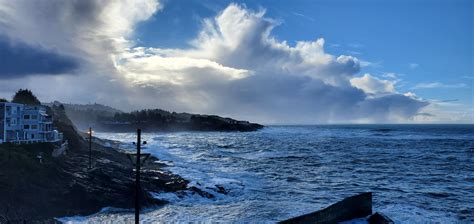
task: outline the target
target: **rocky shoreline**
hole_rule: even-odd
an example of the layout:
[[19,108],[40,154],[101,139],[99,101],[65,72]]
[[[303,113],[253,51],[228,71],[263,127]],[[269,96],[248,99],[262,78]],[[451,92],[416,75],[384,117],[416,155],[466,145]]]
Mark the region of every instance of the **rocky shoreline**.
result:
[[[81,216],[97,213],[104,207],[124,208],[128,209],[133,208],[134,196],[134,181],[133,168],[125,153],[116,148],[104,146],[98,138],[92,143],[93,168],[88,170],[88,144],[84,137],[79,134],[72,123],[61,108],[53,106],[50,111],[53,115],[55,124],[68,141],[68,148],[63,154],[53,156],[53,152],[56,146],[50,143],[23,145],[0,144],[0,206],[0,223],[6,222],[17,223],[53,223],[58,222],[54,217]],[[188,181],[163,169],[164,164],[160,163],[158,158],[152,157],[147,162],[142,170],[141,180],[142,192],[140,203],[145,207],[160,206],[168,202],[153,198],[149,192],[180,192],[195,193],[205,197],[211,198],[215,196],[195,187],[188,187]],[[216,186],[216,192],[225,193],[225,189],[220,189]],[[37,157],[41,155],[41,160]]]

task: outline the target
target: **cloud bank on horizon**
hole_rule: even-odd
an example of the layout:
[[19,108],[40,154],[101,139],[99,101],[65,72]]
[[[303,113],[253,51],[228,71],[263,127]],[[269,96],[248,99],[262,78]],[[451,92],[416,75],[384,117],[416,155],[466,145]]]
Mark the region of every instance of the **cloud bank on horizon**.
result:
[[[165,7],[156,0],[108,1],[79,0],[69,1],[58,0],[30,2],[20,1],[0,1],[0,49],[6,49],[1,57],[16,57],[22,59],[23,65],[17,68],[10,66],[7,73],[1,68],[5,62],[0,62],[0,96],[9,95],[19,88],[29,87],[43,99],[77,103],[98,102],[127,110],[143,108],[161,108],[169,110],[216,114],[265,123],[399,123],[429,121],[434,116],[423,111],[430,103],[412,93],[399,93],[392,78],[386,80],[367,74],[358,77],[362,61],[350,55],[332,55],[325,52],[325,41],[322,37],[314,41],[299,41],[293,46],[272,36],[272,29],[278,26],[279,22],[265,16],[265,10],[254,11],[238,4],[231,4],[212,18],[204,19],[201,31],[188,48],[144,48],[133,41],[134,28],[138,23],[148,20]],[[41,61],[37,62],[24,52],[40,55]],[[26,65],[34,62],[39,65],[25,70]]]

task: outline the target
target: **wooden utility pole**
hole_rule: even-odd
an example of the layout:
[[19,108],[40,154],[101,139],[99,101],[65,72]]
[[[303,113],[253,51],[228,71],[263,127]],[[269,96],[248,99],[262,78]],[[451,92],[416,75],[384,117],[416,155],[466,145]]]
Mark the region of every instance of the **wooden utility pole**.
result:
[[89,133],[89,169],[93,168],[92,167],[92,129],[90,126],[89,130],[88,135]]
[[136,167],[136,176],[135,201],[135,224],[139,224],[139,220],[140,206],[139,202],[140,194],[140,165],[141,161],[140,157],[141,153],[141,129],[137,129],[137,144]]

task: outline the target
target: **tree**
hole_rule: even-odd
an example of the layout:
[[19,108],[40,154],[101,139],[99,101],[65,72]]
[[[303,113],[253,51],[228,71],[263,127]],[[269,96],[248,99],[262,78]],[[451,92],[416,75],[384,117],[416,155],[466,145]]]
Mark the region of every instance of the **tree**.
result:
[[0,103],[3,102],[7,102],[9,101],[4,98],[0,98]]
[[30,105],[41,105],[41,103],[37,98],[30,90],[26,89],[21,89],[17,91],[13,97],[12,102],[14,103],[18,103]]

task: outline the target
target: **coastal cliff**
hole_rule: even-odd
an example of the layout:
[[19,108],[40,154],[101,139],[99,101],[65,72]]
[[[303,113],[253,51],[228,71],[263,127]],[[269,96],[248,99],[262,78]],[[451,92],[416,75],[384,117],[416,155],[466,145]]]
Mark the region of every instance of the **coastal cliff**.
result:
[[[134,182],[133,167],[124,152],[110,147],[106,147],[96,141],[92,144],[93,168],[88,170],[88,144],[84,137],[79,133],[66,115],[63,107],[53,105],[49,112],[54,116],[54,124],[63,134],[69,145],[67,150],[59,155],[52,152],[58,147],[50,143],[44,143],[24,145],[0,144],[0,205],[0,223],[24,223],[51,223],[56,222],[54,218],[59,217],[81,215],[88,215],[98,212],[105,207],[132,208],[134,200]],[[188,188],[188,181],[162,169],[164,165],[156,158],[150,158],[143,168],[141,183],[142,189],[141,202],[142,206],[155,206],[165,204],[165,201],[155,199],[147,192],[174,192],[187,190],[205,197],[214,197],[210,194],[205,194],[201,191],[192,187]]]

